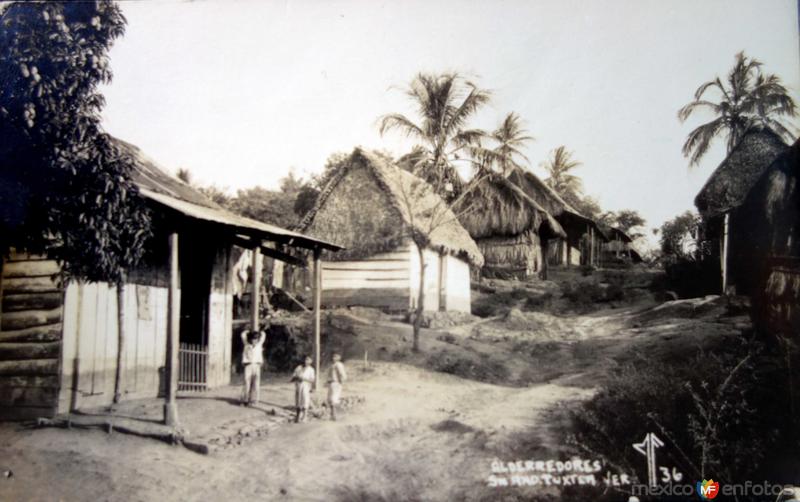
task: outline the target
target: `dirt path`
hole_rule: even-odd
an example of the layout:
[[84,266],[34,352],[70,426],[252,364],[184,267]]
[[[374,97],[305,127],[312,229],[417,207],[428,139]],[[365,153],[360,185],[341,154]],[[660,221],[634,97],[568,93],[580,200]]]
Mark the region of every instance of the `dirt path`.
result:
[[211,500],[252,496],[259,499],[316,500],[351,500],[362,494],[390,499],[418,496],[427,500],[448,500],[453,493],[481,488],[489,472],[489,464],[510,434],[524,432],[536,423],[544,410],[564,401],[586,398],[590,391],[554,385],[541,385],[525,389],[495,386],[432,373],[408,365],[378,364],[372,373],[355,374],[348,391],[365,397],[365,403],[337,422],[315,420],[305,424],[285,426],[268,438],[207,457],[151,441],[93,431],[21,430],[6,425],[0,431],[0,446],[3,451],[3,467],[14,472],[13,478],[0,481],[0,500],[106,499],[147,500],[157,498],[171,500]]
[[[353,362],[348,393],[365,397],[364,403],[346,413],[339,422],[314,420],[305,424],[283,426],[261,439],[207,456],[148,440],[96,431],[31,430],[12,425],[0,425],[0,470],[12,470],[13,478],[0,478],[0,500],[239,500],[490,500],[502,495],[485,487],[492,459],[556,458],[565,451],[553,431],[556,419],[550,411],[568,403],[588,398],[595,391],[596,377],[615,365],[612,355],[647,334],[629,326],[639,307],[552,320],[567,340],[548,341],[547,326],[536,324],[540,337],[527,354],[519,340],[502,341],[470,338],[476,329],[485,329],[493,319],[464,331],[455,341],[443,342],[426,333],[425,358],[410,364],[387,362],[373,363],[371,372],[360,371]],[[476,361],[494,358],[538,375],[543,383],[527,386],[494,385],[426,369],[438,356],[457,353]],[[390,326],[363,325],[356,331],[374,331],[379,344],[388,344],[409,328],[395,323]],[[288,392],[285,382],[263,389],[266,397],[273,391]],[[513,492],[532,495],[543,492]],[[540,375],[552,371],[552,378]]]

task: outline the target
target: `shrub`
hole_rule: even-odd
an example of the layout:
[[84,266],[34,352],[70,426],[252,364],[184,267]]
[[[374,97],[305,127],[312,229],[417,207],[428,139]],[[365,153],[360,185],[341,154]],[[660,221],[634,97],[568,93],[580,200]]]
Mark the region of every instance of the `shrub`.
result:
[[719,293],[721,286],[721,278],[718,261],[710,259],[699,261],[684,259],[680,259],[665,266],[666,278],[666,289],[675,291],[680,298],[694,298]]
[[562,289],[563,293],[563,297],[567,299],[576,307],[583,309],[587,308],[594,304],[605,300],[605,295],[603,289],[599,284],[592,282],[571,282],[564,284]]
[[604,458],[611,467],[636,475],[641,483],[647,480],[644,458],[629,445],[641,441],[648,432],[656,433],[666,444],[661,455],[691,479],[713,476],[723,478],[729,483],[767,479],[771,482],[784,482],[788,479],[775,479],[775,473],[790,472],[798,467],[795,453],[797,446],[796,423],[785,400],[786,376],[780,354],[765,351],[759,343],[751,342],[736,346],[719,346],[712,352],[698,351],[685,360],[668,365],[652,357],[642,357],[622,367],[611,379],[605,388],[573,414],[574,435],[569,439],[581,449]]
[[481,317],[489,317],[501,315],[505,315],[509,310],[522,300],[528,298],[528,292],[522,288],[515,288],[513,290],[486,295],[478,298],[472,303],[472,314]]
[[429,357],[428,361],[428,365],[436,371],[450,374],[464,378],[485,382],[494,383],[507,383],[510,376],[510,372],[502,361],[493,360],[487,357],[483,358],[479,361],[475,361],[465,357],[443,351]]

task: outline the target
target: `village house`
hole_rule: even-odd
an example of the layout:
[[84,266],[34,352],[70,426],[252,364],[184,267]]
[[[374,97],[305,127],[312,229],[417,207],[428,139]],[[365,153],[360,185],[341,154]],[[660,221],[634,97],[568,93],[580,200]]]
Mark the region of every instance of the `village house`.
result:
[[606,230],[607,240],[602,246],[602,261],[605,265],[609,265],[626,261],[633,263],[641,263],[643,260],[642,256],[634,246],[633,240],[627,233],[620,229],[615,227],[611,227]]
[[607,240],[603,232],[594,220],[585,216],[569,204],[550,187],[531,171],[515,167],[508,175],[508,180],[520,188],[554,218],[560,224],[566,235],[562,237],[558,237],[548,245],[548,263],[552,265],[568,266],[579,265],[592,265],[599,266],[601,244]]
[[800,139],[790,147],[771,131],[763,130],[748,133],[714,172],[695,200],[705,224],[706,237],[714,240],[722,274],[723,292],[750,295],[756,306],[756,322],[770,332],[796,336],[800,326],[800,204]]
[[[323,306],[367,306],[402,312],[416,307],[419,289],[420,275],[424,273],[424,311],[470,311],[470,268],[480,268],[485,261],[478,247],[430,185],[412,174],[401,169],[383,155],[357,148],[343,167],[335,173],[320,193],[315,205],[302,220],[299,230],[320,239],[337,242],[346,249],[335,254],[323,253],[321,288]],[[429,242],[424,251],[424,268],[420,263],[418,250],[410,237],[412,230],[428,236]]]
[[712,255],[719,257],[723,293],[752,294],[762,274],[757,270],[772,256],[798,256],[797,231],[797,205],[792,206],[790,202],[797,195],[792,180],[796,180],[796,171],[792,171],[792,164],[785,159],[791,158],[790,148],[780,137],[768,130],[752,130],[744,136],[712,174],[696,197],[695,204],[704,222],[704,238],[712,242]]
[[[129,270],[120,298],[123,309],[119,313],[117,288],[108,284],[71,282],[63,286],[56,280],[60,266],[45,257],[13,252],[2,261],[0,290],[0,419],[20,419],[50,416],[79,409],[110,405],[114,399],[118,354],[121,360],[119,390],[123,399],[157,397],[178,390],[202,390],[230,383],[232,352],[232,260],[234,246],[257,250],[256,263],[261,254],[302,266],[303,262],[266,246],[271,243],[311,250],[318,256],[322,249],[337,250],[337,246],[265,223],[238,216],[220,207],[195,189],[168,174],[133,145],[117,140],[117,146],[135,162],[134,181],[153,213],[153,234],[144,262],[135,270]],[[164,368],[177,367],[170,376]]]
[[581,235],[576,232],[571,236],[547,208],[546,204],[560,215],[566,223],[571,224],[574,220],[567,214],[568,206],[532,173],[515,168],[507,177],[493,177],[483,180],[466,196],[460,220],[478,244],[486,260],[482,272],[485,277],[510,278],[521,279],[545,272],[551,252],[549,246],[551,240],[556,239],[569,243],[562,255],[572,259],[577,255],[573,253],[564,254],[571,250],[569,242],[577,247]]

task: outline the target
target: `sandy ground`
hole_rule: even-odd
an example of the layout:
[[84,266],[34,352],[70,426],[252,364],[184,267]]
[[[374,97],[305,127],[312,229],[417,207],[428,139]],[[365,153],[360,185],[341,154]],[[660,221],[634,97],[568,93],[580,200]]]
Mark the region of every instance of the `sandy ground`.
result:
[[[206,456],[146,439],[97,431],[50,429],[26,429],[9,424],[0,428],[0,446],[3,452],[0,468],[13,471],[13,477],[0,480],[0,500],[215,500],[231,497],[254,497],[259,500],[321,500],[388,499],[451,500],[454,494],[482,488],[496,452],[503,450],[512,434],[529,431],[545,410],[566,400],[584,399],[591,390],[545,384],[527,388],[502,387],[429,372],[403,364],[379,363],[368,374],[355,370],[348,392],[365,397],[365,401],[336,422],[313,420],[305,424],[283,426],[270,436]],[[265,386],[265,399],[269,397],[273,386]]]
[[[544,494],[519,488],[493,489],[486,488],[492,460],[559,459],[570,452],[558,439],[557,429],[566,425],[559,409],[591,396],[605,375],[631,350],[639,347],[678,350],[687,343],[700,343],[710,333],[725,336],[738,330],[737,320],[720,322],[714,307],[697,302],[645,310],[643,304],[581,316],[519,319],[520,329],[494,330],[488,325],[500,319],[477,322],[463,329],[424,333],[424,356],[397,357],[398,331],[410,337],[408,325],[360,323],[353,336],[374,336],[373,351],[385,354],[388,360],[370,363],[371,371],[359,371],[360,363],[352,362],[351,378],[345,392],[364,398],[364,402],[345,412],[338,422],[316,420],[297,425],[285,423],[264,437],[206,456],[149,439],[90,430],[34,429],[18,424],[0,425],[0,473],[11,470],[13,477],[0,477],[0,500],[493,500],[508,496],[525,497]],[[473,361],[504,361],[514,386],[492,384],[428,369],[438,356],[458,357]],[[265,385],[262,397],[266,409],[288,405],[292,389],[284,380]],[[257,414],[263,411],[242,409],[231,402],[223,404],[243,413]],[[545,326],[564,333],[562,339],[553,340]],[[526,337],[525,323],[539,327]]]

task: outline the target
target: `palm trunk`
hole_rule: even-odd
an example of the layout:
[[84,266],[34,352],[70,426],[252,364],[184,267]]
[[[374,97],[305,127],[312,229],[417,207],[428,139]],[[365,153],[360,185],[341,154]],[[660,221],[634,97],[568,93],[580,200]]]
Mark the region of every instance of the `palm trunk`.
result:
[[420,262],[420,272],[419,285],[415,315],[413,326],[413,352],[420,352],[419,340],[424,309],[425,291],[424,287],[425,285],[425,270],[426,266],[424,262],[424,248],[421,244],[416,244],[417,249]]

